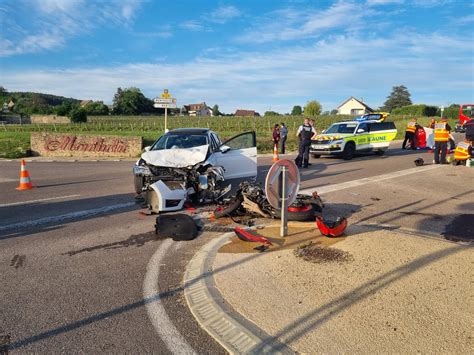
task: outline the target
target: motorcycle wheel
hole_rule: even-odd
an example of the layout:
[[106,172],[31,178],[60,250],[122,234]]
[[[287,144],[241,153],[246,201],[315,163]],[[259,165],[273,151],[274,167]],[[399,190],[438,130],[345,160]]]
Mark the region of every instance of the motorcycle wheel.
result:
[[214,214],[215,218],[220,218],[228,216],[238,209],[241,205],[243,201],[243,197],[237,197],[237,198],[228,204],[220,206],[219,206],[214,210]]
[[[312,205],[307,205],[299,207],[290,206],[288,209],[288,221],[313,221],[315,217],[315,213],[314,209]],[[275,218],[281,219],[281,211],[277,210],[275,212]]]

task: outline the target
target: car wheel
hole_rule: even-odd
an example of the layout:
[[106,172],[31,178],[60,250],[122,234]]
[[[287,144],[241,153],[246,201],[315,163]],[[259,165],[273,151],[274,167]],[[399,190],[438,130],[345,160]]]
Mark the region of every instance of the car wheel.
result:
[[312,157],[316,159],[320,158],[322,156],[318,154],[312,154]]
[[[289,206],[288,209],[288,215],[287,217],[288,221],[313,221],[315,216],[315,212],[313,206],[311,205],[307,205],[299,207]],[[276,209],[275,214],[275,218],[281,219],[281,211]]]
[[142,192],[143,187],[144,183],[144,178],[141,176],[134,176],[134,187],[136,194],[141,194]]
[[343,151],[342,156],[344,160],[350,160],[354,157],[355,151],[355,144],[352,142],[348,142],[345,146]]
[[230,203],[225,205],[219,206],[214,210],[214,214],[215,218],[220,218],[228,216],[235,211],[240,207],[243,201],[242,197],[238,197]]
[[375,153],[377,156],[381,156],[385,154],[385,150],[376,150]]

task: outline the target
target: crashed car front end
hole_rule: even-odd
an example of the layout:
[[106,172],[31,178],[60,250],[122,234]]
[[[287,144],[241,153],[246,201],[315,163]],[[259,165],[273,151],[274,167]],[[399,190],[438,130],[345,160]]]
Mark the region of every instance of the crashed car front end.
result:
[[152,152],[145,152],[133,168],[134,175],[142,184],[141,190],[146,204],[151,211],[157,213],[167,211],[176,211],[182,209],[186,200],[190,199],[194,202],[201,203],[211,202],[221,197],[230,190],[230,186],[224,186],[224,169],[219,166],[213,166],[205,162],[208,146],[195,149]]

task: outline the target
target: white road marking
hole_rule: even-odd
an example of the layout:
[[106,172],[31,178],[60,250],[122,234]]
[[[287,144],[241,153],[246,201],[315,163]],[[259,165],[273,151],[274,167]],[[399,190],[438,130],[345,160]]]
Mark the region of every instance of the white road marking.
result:
[[425,166],[412,168],[391,173],[381,175],[373,176],[356,180],[349,181],[337,184],[325,186],[311,188],[307,188],[298,192],[304,194],[310,194],[314,191],[317,191],[320,195],[335,191],[356,187],[367,184],[381,181],[395,178],[431,170],[438,168],[442,165],[436,165],[434,164]]
[[9,182],[16,181],[20,180],[18,178],[14,179],[15,178],[0,178],[0,183]]
[[10,224],[8,225],[0,226],[0,231],[17,228],[23,228],[35,226],[45,224],[52,223],[61,222],[65,220],[82,218],[91,216],[112,211],[118,209],[134,206],[136,202],[129,202],[120,204],[107,206],[93,209],[78,211],[60,215],[41,218],[39,219]]
[[5,207],[16,206],[26,204],[41,202],[54,200],[72,198],[81,196],[78,194],[74,194],[76,195],[61,196],[48,198],[32,200],[19,202],[9,203],[4,204],[0,204],[0,207]]
[[195,352],[174,326],[168,316],[159,296],[158,280],[160,265],[163,265],[162,260],[173,243],[171,239],[165,239],[150,260],[148,264],[143,286],[143,295],[145,300],[154,300],[145,303],[147,312],[152,323],[157,333],[167,346],[171,353],[176,354],[195,354]]

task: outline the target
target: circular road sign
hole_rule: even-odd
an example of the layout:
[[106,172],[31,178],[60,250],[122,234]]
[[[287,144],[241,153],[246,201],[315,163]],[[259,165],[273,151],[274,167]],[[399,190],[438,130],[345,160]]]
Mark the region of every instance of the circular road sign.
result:
[[294,162],[286,159],[282,159],[274,163],[267,174],[265,184],[265,192],[267,199],[273,208],[281,209],[282,195],[282,167],[286,167],[286,197],[288,206],[293,203],[299,190],[300,180],[300,176],[299,171]]

